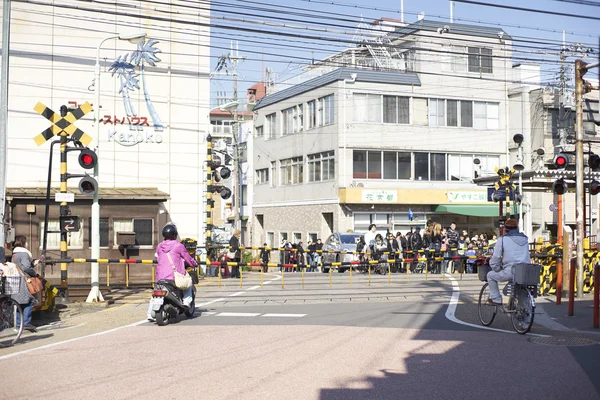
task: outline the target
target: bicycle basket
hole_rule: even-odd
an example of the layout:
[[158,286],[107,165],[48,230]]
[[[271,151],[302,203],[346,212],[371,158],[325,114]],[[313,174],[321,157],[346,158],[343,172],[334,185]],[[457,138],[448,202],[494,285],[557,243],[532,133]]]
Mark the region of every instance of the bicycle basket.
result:
[[22,281],[23,281],[21,276],[5,276],[6,279],[4,283],[4,292],[3,294],[7,295],[16,294],[20,292],[20,286]]
[[478,277],[480,281],[485,282],[487,281],[487,275],[491,270],[491,266],[488,264],[483,264],[479,266],[478,267]]
[[521,263],[513,265],[513,281],[518,284],[525,285],[539,285],[540,281],[541,266],[536,264]]

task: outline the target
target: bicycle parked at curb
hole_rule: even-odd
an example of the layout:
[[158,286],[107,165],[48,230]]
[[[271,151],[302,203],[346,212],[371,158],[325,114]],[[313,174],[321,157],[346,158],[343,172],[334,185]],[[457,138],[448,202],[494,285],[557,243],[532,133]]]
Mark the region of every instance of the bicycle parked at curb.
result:
[[[9,347],[16,343],[22,335],[24,324],[24,317],[22,307],[9,295],[12,293],[10,288],[14,286],[14,285],[7,284],[7,280],[14,279],[16,281],[21,279],[21,277],[0,276],[0,347]],[[17,286],[20,283],[16,282]]]
[[480,321],[485,327],[491,325],[499,311],[505,314],[510,314],[512,325],[516,332],[520,334],[525,334],[529,332],[533,324],[535,313],[535,299],[537,296],[537,289],[541,269],[541,265],[521,263],[513,266],[513,279],[507,283],[503,290],[503,294],[509,297],[507,306],[501,306],[488,303],[490,296],[489,284],[487,282],[487,274],[491,269],[489,264],[481,265],[478,270],[479,279],[485,282],[480,291],[478,302],[478,313]]

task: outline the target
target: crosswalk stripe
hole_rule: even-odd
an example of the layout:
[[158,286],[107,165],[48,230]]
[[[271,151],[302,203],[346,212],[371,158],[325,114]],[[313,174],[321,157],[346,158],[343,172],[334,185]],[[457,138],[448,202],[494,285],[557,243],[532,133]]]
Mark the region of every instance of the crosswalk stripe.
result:
[[291,318],[296,317],[303,317],[307,315],[308,314],[284,314],[272,313],[269,313],[261,315],[261,317],[282,317],[286,318],[291,317]]
[[223,312],[225,313],[221,313],[217,314],[217,316],[236,317],[253,317],[258,316],[261,314],[259,313],[233,313]]

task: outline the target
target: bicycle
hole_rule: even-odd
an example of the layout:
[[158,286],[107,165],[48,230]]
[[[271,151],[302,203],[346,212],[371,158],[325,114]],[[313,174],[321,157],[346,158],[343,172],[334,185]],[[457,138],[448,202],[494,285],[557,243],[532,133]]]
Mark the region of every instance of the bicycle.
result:
[[[0,279],[0,347],[9,347],[15,344],[20,338],[22,334],[24,326],[24,317],[22,307],[9,295],[13,293],[12,288],[20,284],[21,277],[10,277],[2,276]],[[14,279],[15,283],[14,284],[10,281]],[[7,279],[11,284],[7,285]]]
[[478,313],[481,324],[487,326],[491,325],[497,314],[499,309],[505,314],[510,314],[512,325],[516,332],[520,334],[525,334],[529,332],[533,324],[535,313],[535,301],[541,268],[539,265],[522,263],[513,266],[513,279],[507,283],[503,290],[504,295],[509,296],[508,307],[495,305],[487,303],[488,298],[490,298],[489,285],[487,282],[487,274],[492,268],[487,264],[481,265],[478,269],[479,279],[486,282],[482,287],[479,294],[478,307]]

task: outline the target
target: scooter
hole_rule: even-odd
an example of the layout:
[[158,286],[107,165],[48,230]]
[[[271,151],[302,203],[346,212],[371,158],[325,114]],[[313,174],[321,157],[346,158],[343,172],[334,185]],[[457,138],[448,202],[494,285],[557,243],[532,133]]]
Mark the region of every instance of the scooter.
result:
[[196,287],[192,285],[192,301],[189,307],[186,307],[183,302],[183,291],[175,286],[175,282],[171,280],[159,280],[155,285],[151,299],[152,309],[151,314],[159,326],[164,326],[171,322],[175,322],[179,314],[185,314],[188,318],[192,318],[195,312],[195,305]]

